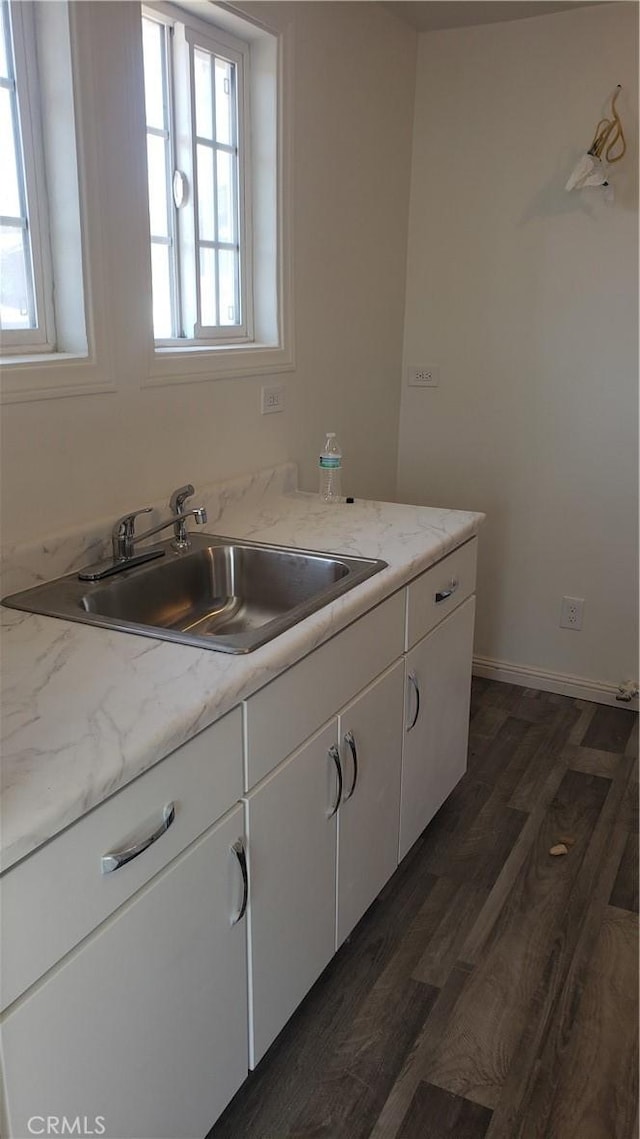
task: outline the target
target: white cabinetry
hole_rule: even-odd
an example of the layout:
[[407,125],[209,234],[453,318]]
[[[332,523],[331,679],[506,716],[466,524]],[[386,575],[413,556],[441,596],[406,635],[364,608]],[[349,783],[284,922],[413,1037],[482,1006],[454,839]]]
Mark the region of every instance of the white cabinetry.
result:
[[297,751],[284,761],[246,797],[251,886],[249,913],[250,1065],[254,1068],[320,973],[395,870],[397,863],[403,699],[403,663],[397,662]]
[[343,800],[338,813],[338,875],[336,948],[340,946],[373,901],[396,868],[399,820],[401,747],[403,706],[403,663],[399,660],[393,667],[371,685],[339,714],[339,730],[344,778]]
[[401,860],[466,771],[475,598],[471,596],[407,653],[406,715],[403,751],[399,857]]
[[[228,714],[2,877],[4,940],[1,1046],[8,1136],[19,1139],[29,1134],[28,1117],[104,1118],[105,1138],[202,1139],[242,1082],[249,1066],[254,1067],[376,895],[465,771],[473,631],[476,540],[459,548],[283,673]],[[103,855],[137,847],[142,851],[115,872],[100,873]],[[243,871],[242,822],[246,824],[250,889]],[[248,900],[248,920],[233,921]]]
[[[404,855],[465,771],[474,608],[475,541],[455,552],[312,654],[246,702],[246,804],[251,883],[249,922],[250,1067],[257,1064],[330,959],[386,883]],[[404,626],[411,651],[402,657]]]
[[[249,934],[250,1064],[255,1066],[334,953],[337,944],[353,926],[396,868],[402,723],[402,670],[385,671],[403,655],[406,595],[402,591],[390,597],[246,701],[245,765],[247,822],[251,882]],[[352,732],[360,776],[354,781],[353,752],[339,734],[338,714],[341,706],[340,733]],[[338,870],[338,827],[343,826]],[[375,827],[389,828],[382,841]]]
[[251,886],[249,912],[251,1030],[250,1035],[250,1067],[254,1067],[331,958],[335,948],[335,896],[337,772],[331,753],[338,739],[335,720],[275,770],[247,799],[247,828]]
[[246,701],[246,790],[251,789],[279,763],[332,717],[343,706],[402,654],[404,648],[405,594],[403,590],[390,597],[290,668]]
[[[59,835],[44,848],[10,869],[0,880],[0,910],[2,918],[1,1008],[7,1007],[31,985],[191,843],[240,799],[242,792],[242,726],[240,710],[235,708]],[[158,840],[116,872],[101,873],[101,858],[110,850],[132,846],[143,836],[153,833],[165,807],[173,803],[175,819]]]
[[477,552],[477,539],[473,538],[430,568],[409,584],[407,591],[407,649],[410,648],[475,591]]
[[239,863],[231,847],[242,833],[242,806],[236,807],[146,887],[6,1016],[2,1029],[2,1056],[11,1136],[28,1136],[31,1116],[86,1117],[89,1122],[102,1115],[106,1138],[201,1139],[245,1078],[247,1069],[245,922],[233,923],[243,894]]

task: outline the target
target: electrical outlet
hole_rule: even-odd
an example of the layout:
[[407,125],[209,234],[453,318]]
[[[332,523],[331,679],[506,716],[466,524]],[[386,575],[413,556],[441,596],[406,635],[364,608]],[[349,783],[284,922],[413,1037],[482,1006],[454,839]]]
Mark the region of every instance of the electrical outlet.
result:
[[562,599],[561,608],[560,627],[577,631],[581,630],[582,626],[583,616],[584,599],[564,596]]
[[439,386],[439,369],[435,366],[422,365],[424,366],[410,366],[407,370],[407,378],[409,386],[422,387],[435,387]]
[[261,389],[261,414],[265,414],[276,413],[284,411],[285,403],[285,385],[274,385],[272,386],[263,386]]

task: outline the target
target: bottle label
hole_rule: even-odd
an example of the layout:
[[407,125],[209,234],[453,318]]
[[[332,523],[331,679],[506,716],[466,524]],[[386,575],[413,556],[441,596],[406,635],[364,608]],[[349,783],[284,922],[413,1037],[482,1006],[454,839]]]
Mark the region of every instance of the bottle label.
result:
[[341,457],[337,456],[327,456],[321,455],[319,461],[319,465],[321,469],[341,469]]

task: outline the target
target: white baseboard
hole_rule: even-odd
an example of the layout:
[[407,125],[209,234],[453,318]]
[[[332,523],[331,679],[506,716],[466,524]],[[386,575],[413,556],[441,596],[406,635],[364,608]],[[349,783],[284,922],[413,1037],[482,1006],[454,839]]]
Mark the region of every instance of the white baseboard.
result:
[[619,690],[615,685],[565,674],[554,673],[550,671],[482,657],[473,657],[473,674],[481,677],[555,693],[571,697],[638,711],[639,704],[637,696],[627,703],[616,700]]

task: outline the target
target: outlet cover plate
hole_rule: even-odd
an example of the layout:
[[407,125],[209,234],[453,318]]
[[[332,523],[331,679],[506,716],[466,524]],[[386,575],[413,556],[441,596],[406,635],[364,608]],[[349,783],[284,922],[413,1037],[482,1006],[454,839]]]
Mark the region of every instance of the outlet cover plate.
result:
[[560,627],[576,631],[580,631],[582,627],[584,602],[584,598],[576,598],[566,596],[562,598],[561,607]]
[[434,365],[415,365],[407,367],[407,381],[409,386],[418,387],[439,387],[439,368]]
[[261,414],[269,414],[278,413],[284,411],[285,405],[285,395],[286,389],[284,384],[275,385],[262,386],[261,391]]

